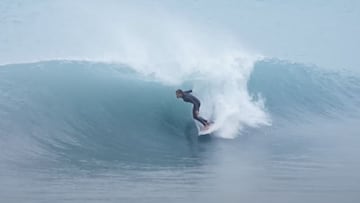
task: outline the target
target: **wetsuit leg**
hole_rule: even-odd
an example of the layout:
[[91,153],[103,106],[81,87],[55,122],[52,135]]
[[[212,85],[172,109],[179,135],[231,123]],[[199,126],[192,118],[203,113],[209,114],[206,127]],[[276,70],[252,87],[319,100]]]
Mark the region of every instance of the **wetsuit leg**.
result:
[[208,121],[203,118],[199,116],[197,116],[196,112],[199,111],[200,105],[201,104],[196,105],[198,104],[194,104],[193,109],[193,118],[198,121],[205,126],[208,124]]

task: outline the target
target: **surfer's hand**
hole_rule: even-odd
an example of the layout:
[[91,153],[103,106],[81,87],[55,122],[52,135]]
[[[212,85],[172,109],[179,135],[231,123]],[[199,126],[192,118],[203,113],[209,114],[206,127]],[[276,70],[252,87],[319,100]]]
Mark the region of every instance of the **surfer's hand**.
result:
[[195,111],[195,115],[198,116],[199,115],[199,111]]

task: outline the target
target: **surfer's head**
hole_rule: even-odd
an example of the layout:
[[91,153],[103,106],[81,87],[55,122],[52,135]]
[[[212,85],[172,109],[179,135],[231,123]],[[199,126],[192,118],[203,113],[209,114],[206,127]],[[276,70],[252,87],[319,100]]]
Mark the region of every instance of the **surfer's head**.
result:
[[177,89],[176,92],[176,97],[178,98],[182,98],[184,93],[183,92],[181,89]]

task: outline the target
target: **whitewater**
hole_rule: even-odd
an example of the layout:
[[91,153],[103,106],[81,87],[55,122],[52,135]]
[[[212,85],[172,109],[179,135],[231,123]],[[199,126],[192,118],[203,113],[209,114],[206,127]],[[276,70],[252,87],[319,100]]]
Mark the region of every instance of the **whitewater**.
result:
[[[330,69],[300,61],[294,61],[274,55],[264,54],[228,28],[193,19],[170,1],[153,1],[120,2],[110,1],[60,1],[46,2],[0,1],[0,113],[0,202],[7,202],[241,202],[357,202],[360,198],[359,151],[360,75],[351,69]],[[213,120],[220,129],[210,135],[198,137],[198,124],[192,119],[191,106],[176,99],[174,91],[179,88],[190,89],[201,101],[200,115]],[[244,0],[243,5],[266,6],[267,2],[250,3]],[[193,5],[188,2],[183,6]]]

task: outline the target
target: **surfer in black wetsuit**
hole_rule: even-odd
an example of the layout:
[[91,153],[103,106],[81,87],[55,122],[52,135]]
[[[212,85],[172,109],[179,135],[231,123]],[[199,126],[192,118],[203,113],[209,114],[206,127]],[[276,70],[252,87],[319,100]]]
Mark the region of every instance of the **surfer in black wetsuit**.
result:
[[193,118],[201,123],[206,128],[208,128],[210,124],[209,123],[208,121],[201,117],[199,115],[200,102],[198,98],[197,98],[191,94],[192,90],[184,91],[180,89],[179,89],[177,90],[176,91],[176,97],[178,98],[182,98],[184,102],[188,102],[193,104],[193,109],[192,114],[193,112]]

